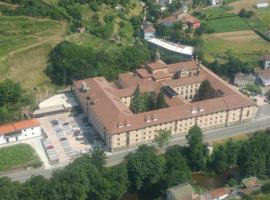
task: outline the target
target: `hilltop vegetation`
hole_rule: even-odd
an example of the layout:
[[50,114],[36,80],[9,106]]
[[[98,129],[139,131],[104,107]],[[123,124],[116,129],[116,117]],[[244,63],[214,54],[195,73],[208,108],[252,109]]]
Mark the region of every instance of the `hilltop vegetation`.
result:
[[[142,7],[137,0],[123,1],[116,0],[112,1],[99,0],[95,1],[63,0],[44,1],[40,0],[5,0],[0,5],[0,20],[1,24],[0,31],[0,71],[2,75],[0,81],[8,78],[17,80],[22,83],[22,86],[27,89],[35,89],[39,98],[44,98],[44,95],[48,95],[55,86],[51,84],[51,81],[44,72],[47,66],[48,58],[55,46],[62,41],[67,40],[71,42],[71,44],[78,45],[83,48],[98,50],[108,54],[119,54],[124,51],[126,47],[132,47],[135,41],[134,36],[137,28],[134,23],[134,18],[138,17],[138,24],[140,24]],[[99,72],[94,72],[97,74],[105,68],[100,66]],[[109,74],[108,70],[114,72],[113,68],[107,70],[106,74]],[[85,29],[80,34],[80,29]],[[114,76],[118,70],[110,76]],[[116,51],[113,53],[109,51]]]

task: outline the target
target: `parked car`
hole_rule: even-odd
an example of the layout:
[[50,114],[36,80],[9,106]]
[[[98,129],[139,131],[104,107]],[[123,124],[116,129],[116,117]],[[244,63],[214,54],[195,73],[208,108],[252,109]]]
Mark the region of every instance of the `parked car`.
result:
[[65,122],[61,125],[66,126],[70,125],[69,124],[68,122]]
[[47,150],[52,149],[55,147],[51,144],[46,147]]
[[53,120],[50,122],[52,126],[56,126],[59,125],[59,121],[55,120]]
[[68,139],[66,137],[62,137],[61,139],[60,137],[60,141],[66,141]]
[[74,132],[74,136],[77,136],[82,134],[80,130],[75,130]]
[[83,135],[78,135],[77,137],[76,135],[76,140],[81,141],[84,139]]

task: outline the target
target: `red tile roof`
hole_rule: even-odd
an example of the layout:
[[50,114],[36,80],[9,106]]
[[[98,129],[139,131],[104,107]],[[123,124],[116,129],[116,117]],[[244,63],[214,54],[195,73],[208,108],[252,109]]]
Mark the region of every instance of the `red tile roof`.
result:
[[155,70],[160,69],[167,68],[167,65],[162,61],[157,61],[155,62],[146,64],[150,69]]
[[3,135],[17,131],[29,128],[40,126],[40,124],[37,119],[33,119],[29,120],[25,120],[9,124],[1,125],[0,128],[0,135]]
[[153,76],[144,68],[139,68],[141,69],[137,69],[136,71],[138,75],[142,78],[145,78]]
[[219,188],[211,191],[210,194],[213,199],[217,199],[222,196],[227,195],[231,192],[230,191],[228,188],[224,187],[223,188]]
[[170,78],[171,77],[169,73],[162,71],[158,71],[160,72],[156,72],[153,76],[154,79],[157,80],[168,78]]
[[156,31],[157,30],[153,27],[151,26],[147,26],[149,27],[144,28],[144,32],[151,33]]
[[[134,130],[154,125],[188,118],[192,118],[203,115],[226,111],[230,109],[240,108],[248,106],[257,106],[254,102],[242,94],[237,90],[233,89],[229,84],[200,64],[200,72],[199,76],[183,77],[176,80],[169,80],[153,81],[143,82],[149,78],[141,78],[129,73],[122,74],[119,77],[125,76],[133,82],[135,78],[136,85],[129,86],[121,89],[112,87],[105,79],[100,77],[82,80],[74,82],[74,87],[77,92],[81,87],[83,81],[91,88],[88,92],[78,94],[84,98],[89,98],[93,103],[93,109],[99,119],[101,124],[105,127],[107,132],[111,134],[116,134],[127,131]],[[214,88],[220,90],[224,93],[224,96],[198,102],[193,102],[185,104],[180,101],[176,101],[171,102],[171,106],[167,108],[136,114],[131,113],[130,109],[119,99],[123,97],[131,97],[138,83],[142,92],[149,91],[159,92],[161,87],[164,85],[175,86],[179,86],[192,83],[199,83],[206,79],[209,80]],[[169,66],[160,61],[146,65],[154,69],[165,68]],[[157,119],[147,123],[145,121],[145,115],[146,116],[156,115]],[[131,125],[120,128],[116,125],[125,121],[129,121]],[[201,108],[201,111],[196,113],[192,113],[193,108]],[[180,67],[181,69],[181,64],[177,64],[175,68]],[[190,63],[199,63],[195,61],[190,61]],[[189,66],[197,66],[197,64],[193,64]],[[187,66],[186,63],[182,66]],[[126,80],[128,85],[128,80]]]
[[3,135],[9,133],[15,132],[15,128],[14,128],[13,124],[4,124],[6,125],[1,125],[0,128],[0,135]]

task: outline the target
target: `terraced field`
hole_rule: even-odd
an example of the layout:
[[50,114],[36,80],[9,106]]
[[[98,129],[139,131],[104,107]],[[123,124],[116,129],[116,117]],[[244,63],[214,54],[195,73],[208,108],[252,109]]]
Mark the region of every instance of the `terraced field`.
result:
[[0,80],[8,78],[21,82],[24,88],[29,89],[35,86],[39,86],[49,82],[49,80],[44,73],[44,71],[47,65],[47,57],[52,48],[63,39],[64,34],[66,27],[66,23],[47,19],[37,19],[26,17],[0,16],[0,75],[1,73]]

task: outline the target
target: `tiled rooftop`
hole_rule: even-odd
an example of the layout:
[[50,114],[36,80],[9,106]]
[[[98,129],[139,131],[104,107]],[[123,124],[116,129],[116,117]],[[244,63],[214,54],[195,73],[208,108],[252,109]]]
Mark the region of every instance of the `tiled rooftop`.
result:
[[[181,77],[180,79],[172,80],[174,79],[155,81],[148,77],[149,73],[145,68],[140,69],[135,73],[128,73],[120,74],[119,77],[125,84],[125,86],[121,88],[114,87],[103,78],[93,78],[76,81],[74,83],[75,89],[80,90],[83,81],[91,88],[85,93],[79,93],[83,96],[90,99],[93,105],[92,107],[103,125],[109,133],[114,134],[120,133],[126,131],[138,129],[153,125],[199,116],[232,109],[255,105],[255,103],[251,100],[232,87],[226,82],[210,71],[197,61],[191,61],[167,65],[161,61],[157,61],[154,63],[147,64],[147,66],[158,70],[167,71],[166,76],[169,78],[168,74],[172,76],[171,72],[175,73],[176,71],[183,70],[200,69],[200,73],[196,76]],[[162,109],[137,114],[133,114],[126,105],[122,102],[120,98],[132,96],[138,84],[142,92],[151,91],[158,93],[163,86],[167,85],[173,87],[195,83],[199,83],[204,80],[208,80],[215,89],[224,92],[223,96],[199,102],[186,102],[182,97],[178,96],[173,99],[167,100],[169,107]],[[155,115],[155,119],[145,123],[145,117],[151,118]],[[122,126],[119,128],[118,123],[126,124],[128,120],[130,126]],[[155,78],[155,73],[150,75]],[[137,76],[142,73],[145,74],[142,76]],[[199,112],[191,112],[195,109]],[[148,76],[143,78],[144,75]]]

